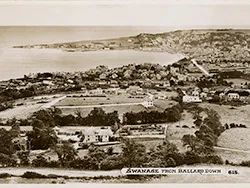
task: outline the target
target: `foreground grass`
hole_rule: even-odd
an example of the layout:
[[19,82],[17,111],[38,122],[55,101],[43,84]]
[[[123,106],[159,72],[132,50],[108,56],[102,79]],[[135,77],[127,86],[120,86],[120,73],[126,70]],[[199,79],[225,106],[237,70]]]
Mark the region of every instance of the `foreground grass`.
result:
[[[67,183],[250,183],[250,168],[248,167],[237,166],[225,165],[214,165],[198,164],[196,165],[186,165],[181,167],[188,168],[203,168],[201,169],[217,168],[222,170],[222,174],[175,174],[152,176],[125,176],[121,175],[116,177],[107,175],[105,176],[96,176],[92,177],[80,176],[70,176],[53,174],[49,174],[45,175],[43,174],[30,171],[27,171],[21,175],[14,175],[7,173],[0,173],[0,183],[3,184],[9,183],[28,184],[50,184],[57,183],[62,184]],[[231,171],[238,171],[238,174],[231,174],[227,172]]]

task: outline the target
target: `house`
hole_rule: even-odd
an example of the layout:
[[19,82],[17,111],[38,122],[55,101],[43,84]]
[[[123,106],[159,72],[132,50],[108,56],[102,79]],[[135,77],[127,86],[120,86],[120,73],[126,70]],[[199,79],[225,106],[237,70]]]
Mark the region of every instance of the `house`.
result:
[[143,94],[143,89],[141,87],[137,86],[129,86],[129,88],[127,88],[127,93],[133,95],[139,94]]
[[161,100],[163,100],[167,98],[167,96],[161,93],[157,95],[156,94],[155,98]]
[[154,100],[153,102],[154,98],[154,95],[150,94],[148,94],[148,97],[147,95],[146,99],[142,104],[143,106],[147,108],[155,106],[154,105]]
[[203,99],[207,98],[207,93],[203,92],[201,94],[200,92],[200,97]]
[[246,90],[242,90],[244,91],[239,91],[238,93],[240,97],[239,100],[244,101],[246,101],[248,98],[249,100],[250,92]]
[[198,103],[203,101],[199,98],[199,96],[184,95],[183,98],[183,102],[186,103],[193,103],[191,102]]
[[194,90],[192,93],[192,96],[199,96],[200,94],[198,90]]
[[178,74],[177,77],[178,81],[186,81],[187,80],[187,76],[182,74]]
[[204,88],[202,89],[204,93],[208,93],[209,91],[209,89],[208,88]]
[[222,91],[219,95],[220,100],[221,99],[225,97],[225,95]]
[[175,67],[171,66],[170,69],[170,73],[173,75],[177,75],[175,74],[179,72],[179,67]]
[[99,88],[92,90],[89,91],[89,94],[100,95],[104,94],[103,93],[103,89]]
[[82,142],[85,143],[104,142],[109,142],[109,138],[113,136],[113,133],[110,128],[100,128],[90,127],[92,128],[85,129],[83,132],[84,138]]
[[53,82],[50,80],[44,80],[41,82],[45,85],[53,85]]
[[240,95],[239,94],[235,92],[236,93],[229,93],[227,94],[228,100],[239,100],[240,99]]

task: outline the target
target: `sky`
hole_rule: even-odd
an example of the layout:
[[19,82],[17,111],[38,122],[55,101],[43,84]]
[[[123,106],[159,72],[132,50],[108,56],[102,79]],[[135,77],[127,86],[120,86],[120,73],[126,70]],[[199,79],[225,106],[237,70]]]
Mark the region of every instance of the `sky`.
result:
[[0,2],[0,25],[53,25],[69,25],[74,26],[78,25],[99,26],[108,25],[145,26],[164,26],[182,29],[196,27],[200,28],[209,27],[229,27],[234,28],[245,27],[249,28],[250,8],[250,3],[240,4],[227,4],[223,3],[219,4],[213,4],[201,3],[197,4],[191,3],[186,3],[183,1],[174,1],[177,2],[183,2],[181,3],[168,3],[161,1],[165,3],[151,3],[138,3],[138,1],[133,1],[136,3],[120,3],[111,3],[108,1],[87,1],[89,3],[79,2],[74,2],[64,3],[66,2],[56,2],[50,3],[46,3],[42,2],[38,3],[34,2],[12,3]]
[[153,1],[147,0],[140,1],[136,0],[117,1],[99,0],[98,2],[94,0],[90,1],[78,1],[60,2],[56,1],[44,2],[40,0],[39,2],[26,2],[10,1],[4,2],[0,0],[0,47],[19,45],[76,41],[112,38],[130,36],[142,33],[156,33],[182,29],[226,28],[243,29],[250,29],[250,1],[242,3],[242,0],[212,1],[218,3],[203,3],[209,0],[195,1],[198,2],[203,2],[198,4],[193,1],[187,0],[170,1],[156,0]]

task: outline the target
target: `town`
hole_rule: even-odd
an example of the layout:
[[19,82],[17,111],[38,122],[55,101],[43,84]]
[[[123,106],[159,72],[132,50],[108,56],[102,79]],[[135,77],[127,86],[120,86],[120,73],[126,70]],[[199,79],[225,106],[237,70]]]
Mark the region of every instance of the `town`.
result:
[[[17,48],[59,48],[68,52],[83,51],[128,49],[129,45],[133,50],[152,51],[170,51],[185,54],[182,59],[170,65],[164,65],[148,63],[135,64],[133,63],[114,68],[101,65],[87,71],[69,72],[45,72],[28,74],[21,78],[0,81],[0,126],[1,154],[0,166],[5,167],[30,166],[35,167],[69,168],[85,170],[109,170],[120,169],[124,167],[171,167],[204,163],[209,164],[219,164],[249,166],[250,157],[247,152],[249,148],[246,135],[249,131],[250,122],[249,118],[250,90],[249,51],[240,45],[248,46],[249,40],[245,40],[246,34],[229,30],[221,30],[216,32],[198,31],[194,34],[190,31],[178,31],[165,34],[141,34],[134,37],[95,42],[66,43],[47,45],[14,46]],[[239,39],[230,46],[234,49],[221,49],[220,42],[232,35]],[[190,39],[201,42],[197,48],[207,50],[192,52],[197,49]],[[233,58],[228,56],[227,50],[235,52]],[[210,37],[214,40],[211,44],[203,41]],[[184,39],[178,44],[178,36]]]

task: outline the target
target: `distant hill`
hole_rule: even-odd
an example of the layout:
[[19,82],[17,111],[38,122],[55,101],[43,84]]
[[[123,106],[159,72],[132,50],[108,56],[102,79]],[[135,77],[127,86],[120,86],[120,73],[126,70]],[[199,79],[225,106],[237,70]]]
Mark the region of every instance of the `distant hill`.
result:
[[250,61],[250,30],[217,29],[212,30],[181,30],[170,32],[155,34],[150,34],[144,33],[134,36],[113,39],[90,41],[84,41],[50,44],[42,44],[22,46],[13,46],[16,48],[52,48],[61,49],[68,52],[81,51],[112,50],[126,50],[131,49],[135,50],[152,51],[175,53],[181,53],[197,59],[198,60],[205,62],[215,63],[219,61]]

